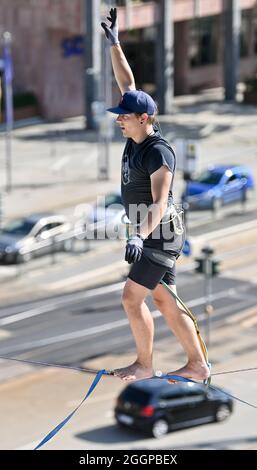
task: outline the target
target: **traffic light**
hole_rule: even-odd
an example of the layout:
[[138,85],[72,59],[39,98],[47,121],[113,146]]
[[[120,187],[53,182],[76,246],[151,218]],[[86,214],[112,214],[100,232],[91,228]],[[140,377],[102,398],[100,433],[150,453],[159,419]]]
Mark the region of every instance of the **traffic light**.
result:
[[211,263],[212,263],[211,268],[212,266],[211,272],[212,276],[217,276],[220,272],[220,261],[214,260],[212,260]]
[[195,258],[195,260],[197,264],[195,268],[195,272],[203,274],[205,271],[205,259],[203,258]]

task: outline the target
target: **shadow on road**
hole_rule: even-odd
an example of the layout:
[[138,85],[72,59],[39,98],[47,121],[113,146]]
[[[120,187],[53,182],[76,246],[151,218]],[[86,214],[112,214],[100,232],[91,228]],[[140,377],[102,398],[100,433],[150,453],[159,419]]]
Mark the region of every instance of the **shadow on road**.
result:
[[121,443],[132,442],[140,440],[149,439],[149,436],[140,433],[134,430],[127,428],[120,428],[114,424],[110,426],[106,426],[93,429],[83,433],[76,434],[77,438],[96,443]]
[[[152,439],[153,445],[156,441],[155,439],[131,429],[127,428],[120,428],[114,425],[101,427],[82,433],[76,434],[76,437],[83,440],[100,444],[100,443],[105,444],[136,443]],[[235,449],[239,450],[250,449],[257,449],[257,436],[241,436],[241,437],[225,439],[216,441],[213,440],[209,441],[202,441],[182,446],[176,445],[176,449],[181,450],[188,450],[192,449],[197,450],[224,450]],[[183,429],[175,431],[177,433],[183,433]],[[162,448],[165,449],[165,442]]]
[[218,441],[209,441],[196,443],[190,446],[191,445],[180,447],[176,447],[177,449],[190,450],[188,449],[211,450],[242,450],[253,449],[251,450],[257,449],[257,436],[251,437],[242,436],[237,438],[226,439]]

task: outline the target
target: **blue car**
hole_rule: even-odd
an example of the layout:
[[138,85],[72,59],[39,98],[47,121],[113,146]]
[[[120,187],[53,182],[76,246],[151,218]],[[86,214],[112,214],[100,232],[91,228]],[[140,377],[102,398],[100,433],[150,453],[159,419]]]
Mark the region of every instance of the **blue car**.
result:
[[188,203],[190,209],[198,209],[196,210],[207,209],[217,210],[222,206],[231,203],[246,200],[248,190],[252,190],[254,187],[254,180],[252,172],[246,165],[214,165],[209,167],[195,179],[188,182],[185,190],[182,195],[182,203]]

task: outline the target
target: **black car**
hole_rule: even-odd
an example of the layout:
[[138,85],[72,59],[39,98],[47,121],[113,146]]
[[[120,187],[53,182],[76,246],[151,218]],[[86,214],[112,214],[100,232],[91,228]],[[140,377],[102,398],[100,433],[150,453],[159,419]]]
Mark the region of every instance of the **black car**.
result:
[[115,408],[115,418],[118,424],[122,426],[127,426],[150,434],[154,437],[158,438],[173,430],[211,422],[217,422],[225,420],[232,412],[233,408],[233,400],[221,391],[223,390],[215,386],[215,389],[196,383],[180,383],[171,385],[166,380],[162,379],[154,378],[131,383],[122,391],[117,400]]

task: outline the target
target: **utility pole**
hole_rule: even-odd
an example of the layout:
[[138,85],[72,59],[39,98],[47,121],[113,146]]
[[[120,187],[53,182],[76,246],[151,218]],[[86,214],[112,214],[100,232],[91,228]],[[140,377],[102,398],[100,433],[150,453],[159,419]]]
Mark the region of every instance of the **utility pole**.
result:
[[100,12],[101,0],[84,0],[84,10],[86,30],[85,35],[85,97],[86,119],[86,125],[87,129],[97,129],[97,124],[95,118],[94,110],[97,109],[97,104],[99,100],[99,86],[101,63],[101,41],[100,18]]
[[[102,37],[102,52],[101,89],[99,93],[100,102],[99,103],[99,109],[102,110],[98,118],[99,131],[98,136],[98,175],[97,173],[98,180],[109,180],[110,176],[110,145],[113,134],[113,124],[110,113],[105,110],[112,105],[112,69],[110,55],[110,46],[104,35]],[[105,0],[105,4],[107,9],[108,15],[112,4],[111,0]]]
[[201,251],[203,257],[196,258],[195,260],[197,264],[195,271],[199,273],[204,275],[204,280],[205,302],[205,309],[204,309],[206,316],[206,344],[208,348],[210,345],[211,320],[210,316],[213,312],[212,297],[213,286],[212,285],[213,277],[219,275],[219,267],[220,263],[217,259],[213,259],[214,250],[209,246],[205,246]]
[[160,114],[167,114],[171,113],[174,93],[174,31],[172,15],[173,0],[159,0],[159,22],[158,35],[156,41],[156,61],[157,95],[158,106]]
[[239,75],[240,55],[240,27],[241,19],[240,0],[223,0],[223,30],[224,66],[224,77],[225,99],[227,101],[235,101],[236,99],[237,84]]
[[11,51],[12,36],[10,32],[7,31],[3,33],[3,49],[4,71],[4,84],[5,106],[5,113],[6,131],[5,135],[6,153],[6,192],[10,192],[12,189],[12,142],[13,120],[13,90],[12,86],[13,74],[12,58]]

